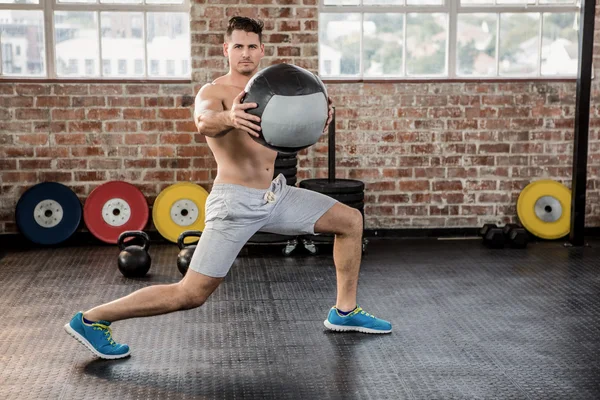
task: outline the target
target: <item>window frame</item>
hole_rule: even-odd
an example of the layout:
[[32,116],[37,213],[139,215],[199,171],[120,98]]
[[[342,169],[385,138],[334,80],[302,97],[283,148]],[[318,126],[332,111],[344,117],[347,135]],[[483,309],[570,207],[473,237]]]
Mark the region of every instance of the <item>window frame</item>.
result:
[[[541,71],[544,13],[576,13],[579,20],[581,11],[581,0],[572,0],[572,4],[541,4],[541,0],[535,0],[535,4],[505,4],[473,5],[459,4],[460,0],[443,0],[443,5],[363,5],[363,0],[358,0],[360,5],[325,5],[325,0],[319,0],[318,9],[318,17],[320,22],[321,13],[339,14],[350,13],[357,13],[361,15],[360,41],[359,46],[359,75],[322,76],[324,80],[331,82],[357,82],[416,81],[479,81],[552,80],[563,81],[576,79],[577,75],[542,75]],[[446,46],[446,74],[432,75],[407,75],[406,68],[406,46],[403,46],[403,75],[387,76],[364,76],[363,41],[363,23],[365,14],[382,13],[398,13],[404,15],[403,34],[406,39],[406,15],[410,13],[445,13],[448,17],[448,28]],[[457,41],[458,19],[459,14],[476,14],[479,13],[496,14],[496,75],[479,76],[457,75]],[[535,75],[501,75],[499,69],[499,48],[500,16],[505,13],[536,13],[540,15],[538,34],[538,61]],[[321,53],[319,52],[318,66],[321,66]],[[494,0],[495,3],[502,0]]]
[[[42,82],[55,81],[61,82],[76,81],[87,81],[112,82],[116,81],[133,82],[159,82],[163,81],[176,82],[191,82],[192,68],[188,69],[188,76],[171,77],[167,76],[149,76],[149,68],[147,34],[147,12],[184,12],[191,18],[190,9],[190,0],[184,0],[179,4],[146,4],[144,0],[140,0],[140,4],[103,4],[98,0],[94,3],[60,3],[56,0],[38,0],[38,4],[6,4],[0,3],[0,10],[35,11],[43,11],[44,30],[45,66],[46,76],[4,75],[2,67],[2,54],[0,50],[0,81],[38,81]],[[98,22],[97,36],[99,52],[99,65],[98,76],[57,76],[54,29],[54,11],[114,12],[141,12],[144,18],[143,23],[144,59],[145,63],[144,74],[140,76],[129,76],[121,78],[113,76],[103,76],[102,41],[102,35],[100,15],[98,14]],[[189,67],[191,67],[192,56],[190,47]]]

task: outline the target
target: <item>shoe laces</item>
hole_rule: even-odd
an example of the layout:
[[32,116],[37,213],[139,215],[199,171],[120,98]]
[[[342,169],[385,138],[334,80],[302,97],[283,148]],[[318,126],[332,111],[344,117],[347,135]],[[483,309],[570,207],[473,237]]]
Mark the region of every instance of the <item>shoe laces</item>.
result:
[[109,343],[110,344],[114,347],[116,344],[112,337],[112,332],[111,328],[107,325],[100,323],[96,322],[98,323],[93,323],[92,326],[94,330],[103,331],[104,335]]
[[365,311],[359,306],[357,306],[355,310],[349,314],[348,315],[349,317],[360,313],[360,314],[376,319],[376,317]]

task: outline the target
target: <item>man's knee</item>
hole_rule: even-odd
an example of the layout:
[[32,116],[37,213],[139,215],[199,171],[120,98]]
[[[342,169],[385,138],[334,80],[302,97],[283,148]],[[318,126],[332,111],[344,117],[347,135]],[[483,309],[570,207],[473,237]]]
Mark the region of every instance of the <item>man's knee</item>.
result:
[[348,207],[345,214],[345,218],[343,218],[343,222],[340,227],[341,228],[339,233],[343,235],[361,235],[363,231],[363,219],[362,215],[360,211],[356,209]]
[[178,283],[178,296],[179,304],[181,309],[192,309],[202,306],[218,286],[222,282],[223,278],[214,278],[196,272],[192,270],[188,270],[185,277]]

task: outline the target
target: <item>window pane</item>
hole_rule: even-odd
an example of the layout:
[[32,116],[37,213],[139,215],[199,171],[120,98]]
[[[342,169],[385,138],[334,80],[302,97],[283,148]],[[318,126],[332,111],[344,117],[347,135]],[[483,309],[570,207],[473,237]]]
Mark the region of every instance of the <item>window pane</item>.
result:
[[536,13],[516,13],[512,14],[501,14],[500,19],[500,41],[499,49],[500,59],[499,72],[503,75],[535,75],[537,67],[539,54],[539,21],[540,15]]
[[[93,12],[56,11],[54,15],[55,23],[56,70],[58,76],[87,76],[83,67],[85,60],[93,60],[96,65],[99,59],[98,38],[97,13]],[[96,66],[94,69],[94,75],[98,75]]]
[[363,33],[364,75],[369,76],[398,76],[403,74],[402,63],[403,30],[404,20],[404,14],[380,13],[375,14],[364,14]]
[[574,4],[575,0],[540,0],[539,3],[542,4]]
[[144,58],[143,23],[143,14],[136,12],[101,12],[102,41],[102,56],[103,60],[109,60],[111,64],[116,66],[110,73],[104,76],[141,76],[142,74],[137,72],[134,66],[135,60]]
[[405,4],[405,0],[363,0],[363,4],[366,5],[403,5]]
[[182,0],[146,0],[146,3],[149,4],[182,4]]
[[497,0],[497,4],[520,4],[524,5],[529,4],[535,4],[535,0]]
[[187,13],[147,13],[148,23],[147,21],[148,60],[163,60],[157,73],[151,62],[150,64],[150,75],[155,76],[168,76],[167,69],[164,60],[168,59],[177,61],[176,64],[175,76],[186,77],[181,68],[181,61],[190,59],[190,44],[189,17]]
[[460,0],[460,4],[463,5],[479,5],[483,4],[485,5],[490,4],[494,4],[494,0]]
[[25,76],[46,76],[45,55],[45,49],[43,11],[34,11],[0,10],[0,41],[2,57],[2,74],[6,75]]
[[542,56],[541,73],[544,75],[576,75],[578,68],[578,32],[576,23],[577,13],[549,13],[544,15],[542,47]]
[[106,4],[106,3],[111,4],[141,4],[142,2],[142,0],[100,0],[100,2]]
[[[357,13],[334,14],[330,13],[321,13],[319,24],[319,70],[321,75],[326,76],[341,76],[358,75],[360,72],[360,45],[361,15]],[[326,61],[329,66],[327,71],[325,67]]]
[[407,0],[407,4],[410,5],[442,5],[444,4],[444,0]]
[[457,28],[457,74],[463,76],[491,76],[496,75],[496,47],[497,25],[497,14],[459,14]]
[[0,0],[0,4],[39,4],[39,0]]
[[448,21],[447,14],[435,13],[426,14],[420,13],[412,13],[407,15],[407,38],[406,42],[407,50],[407,58],[406,62],[407,74],[412,75],[435,75],[444,74],[446,70],[446,48],[448,32]]
[[324,0],[324,5],[328,6],[343,5],[358,5],[360,4],[360,0]]
[[56,2],[61,3],[95,3],[98,1],[94,0],[59,0]]

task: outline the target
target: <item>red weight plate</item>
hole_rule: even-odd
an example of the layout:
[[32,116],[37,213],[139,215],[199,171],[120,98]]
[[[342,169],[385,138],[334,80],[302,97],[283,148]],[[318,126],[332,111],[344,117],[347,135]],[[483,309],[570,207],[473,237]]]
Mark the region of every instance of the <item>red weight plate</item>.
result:
[[129,183],[120,181],[114,181],[103,184],[92,191],[86,201],[84,208],[84,220],[90,232],[97,238],[107,243],[116,244],[121,233],[127,231],[143,230],[149,219],[149,208],[146,200],[141,191]]

